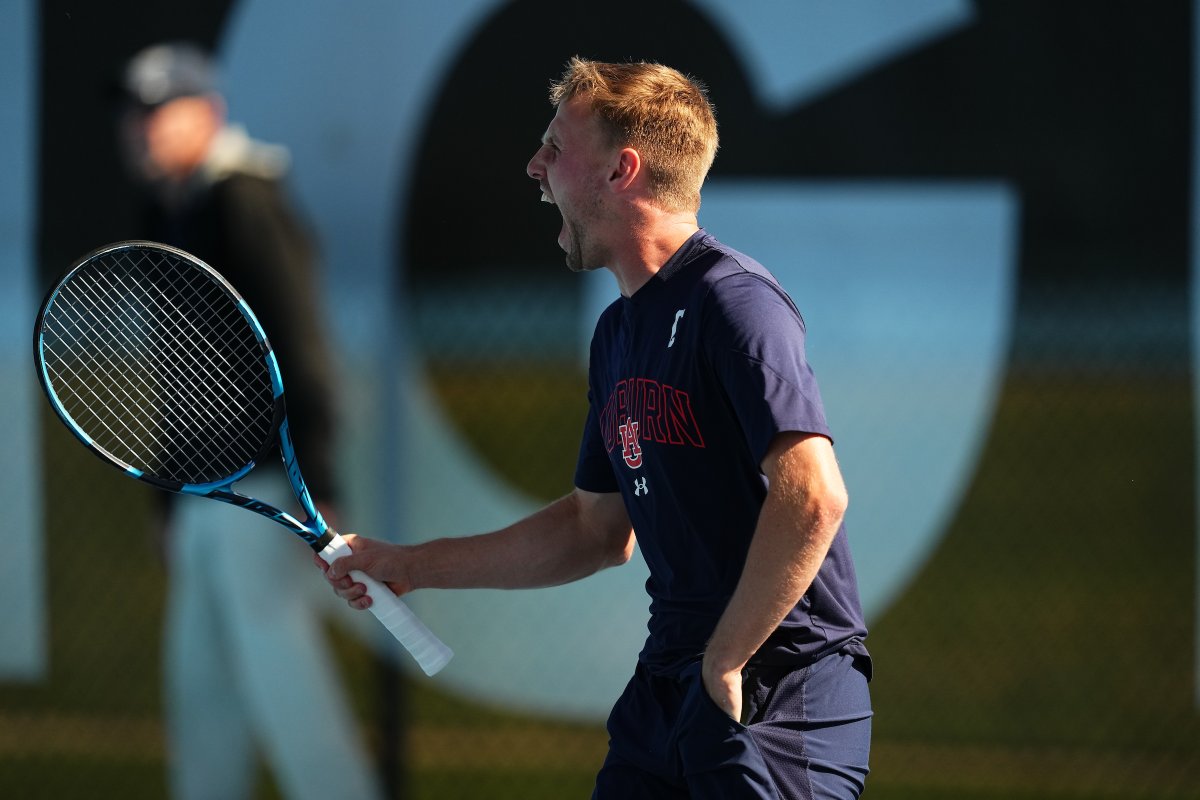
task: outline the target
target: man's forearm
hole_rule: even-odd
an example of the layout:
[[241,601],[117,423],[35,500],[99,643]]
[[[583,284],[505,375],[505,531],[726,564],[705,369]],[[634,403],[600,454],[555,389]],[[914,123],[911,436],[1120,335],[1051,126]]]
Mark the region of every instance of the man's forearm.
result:
[[628,556],[621,557],[608,521],[593,514],[580,497],[573,492],[514,524],[495,532],[465,537],[434,540],[411,548],[413,588],[531,588],[558,585],[580,579],[604,568],[623,562]]
[[740,669],[761,646],[808,589],[817,573],[841,522],[841,512],[816,502],[797,504],[778,496],[770,496],[764,506],[737,588],[717,625],[706,651],[706,656],[716,669],[731,670]]
[[762,466],[771,483],[747,555],[747,559],[734,592],[711,637],[704,656],[702,673],[705,685],[715,702],[735,719],[741,714],[741,669],[800,600],[816,576],[841,525],[846,506],[845,488],[829,441],[823,437],[785,434],[778,436]]

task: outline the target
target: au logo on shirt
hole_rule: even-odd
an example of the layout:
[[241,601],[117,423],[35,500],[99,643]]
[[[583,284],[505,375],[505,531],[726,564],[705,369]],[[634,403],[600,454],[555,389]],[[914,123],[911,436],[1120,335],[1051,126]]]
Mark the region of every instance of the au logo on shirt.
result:
[[621,440],[623,460],[630,469],[639,469],[643,462],[642,451],[639,440],[639,422],[628,420],[619,426],[618,430]]

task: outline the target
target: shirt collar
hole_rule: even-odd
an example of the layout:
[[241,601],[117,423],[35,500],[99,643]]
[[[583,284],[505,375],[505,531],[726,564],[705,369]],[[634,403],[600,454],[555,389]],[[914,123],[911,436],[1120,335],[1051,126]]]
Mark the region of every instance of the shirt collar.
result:
[[700,228],[677,249],[652,278],[628,299],[635,305],[639,305],[652,299],[661,291],[665,284],[683,269],[689,262],[696,251],[702,246],[702,242],[709,237],[704,228]]

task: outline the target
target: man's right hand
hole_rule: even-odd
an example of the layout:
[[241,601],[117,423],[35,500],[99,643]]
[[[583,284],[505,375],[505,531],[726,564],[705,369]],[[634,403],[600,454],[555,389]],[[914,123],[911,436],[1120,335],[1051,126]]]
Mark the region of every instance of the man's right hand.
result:
[[318,555],[314,554],[314,563],[320,568],[337,595],[355,609],[364,610],[370,607],[371,601],[365,585],[354,580],[350,573],[354,571],[361,571],[383,583],[397,595],[403,595],[412,588],[405,569],[402,546],[383,542],[352,534],[342,534],[353,552],[328,564]]

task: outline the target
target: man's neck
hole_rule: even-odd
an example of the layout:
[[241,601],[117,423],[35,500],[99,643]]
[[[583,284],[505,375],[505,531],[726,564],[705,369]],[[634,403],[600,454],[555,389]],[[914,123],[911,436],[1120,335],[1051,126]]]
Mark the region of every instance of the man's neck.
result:
[[624,250],[616,254],[612,264],[607,268],[614,274],[621,294],[626,297],[630,297],[656,275],[685,242],[699,230],[696,218],[692,215],[680,215],[656,220],[652,224],[631,230]]

